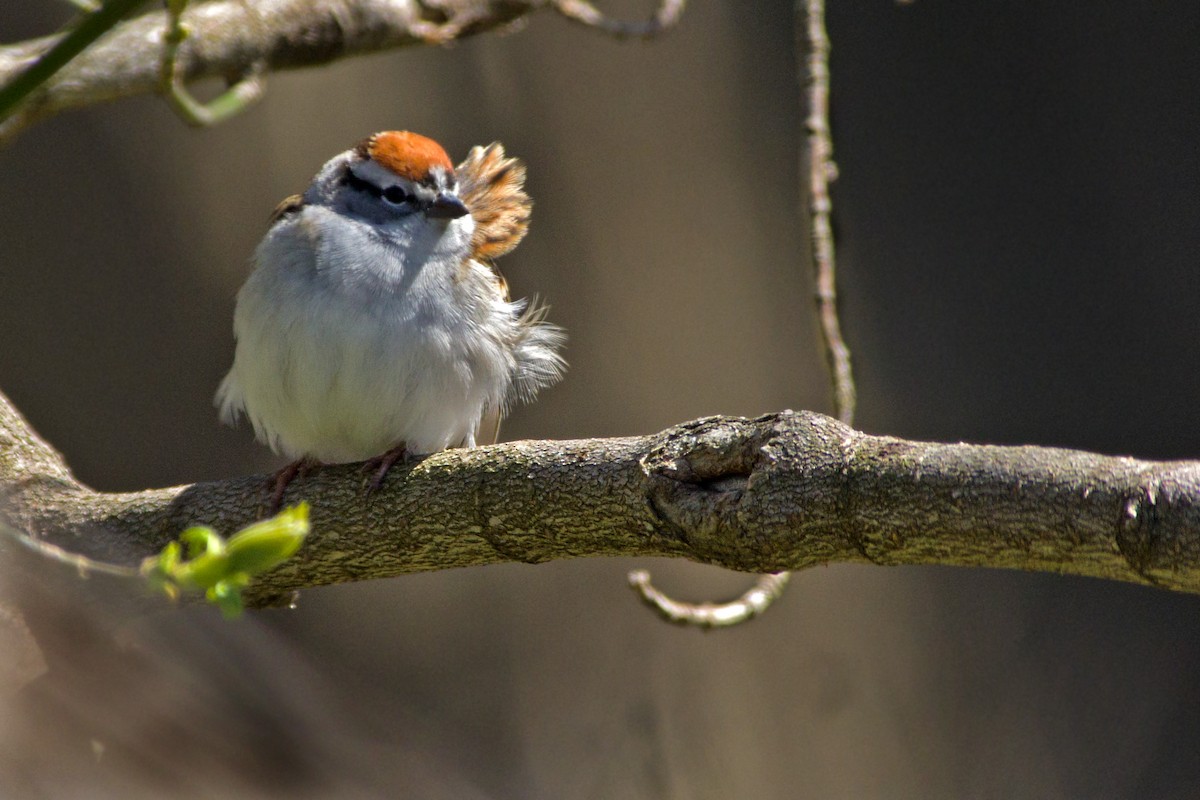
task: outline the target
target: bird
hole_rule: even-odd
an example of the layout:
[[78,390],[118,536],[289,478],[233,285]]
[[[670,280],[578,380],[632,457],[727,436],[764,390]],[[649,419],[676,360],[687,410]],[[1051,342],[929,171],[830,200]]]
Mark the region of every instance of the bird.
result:
[[377,132],[326,162],[303,193],[286,198],[277,208],[253,259],[253,269],[238,294],[234,316],[235,356],[213,400],[225,424],[247,417],[258,440],[293,461],[274,476],[273,506],[277,511],[290,480],[312,465],[366,461],[376,472],[370,486],[378,490],[392,464],[408,455],[494,443],[501,417],[516,401],[531,402],[540,390],[561,380],[566,364],[560,352],[565,339],[563,329],[546,321],[547,307],[535,301],[513,300],[493,261],[515,249],[528,230],[532,202],[524,189],[525,167],[498,143],[474,147],[456,168],[438,142],[407,130]]

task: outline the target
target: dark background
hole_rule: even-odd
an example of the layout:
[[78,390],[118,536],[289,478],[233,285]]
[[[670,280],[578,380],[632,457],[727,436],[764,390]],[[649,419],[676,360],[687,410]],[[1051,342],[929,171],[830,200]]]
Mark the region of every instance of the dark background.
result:
[[[0,786],[9,796],[398,797],[438,798],[1193,797],[1200,777],[1200,598],[1090,580],[987,570],[839,566],[802,573],[768,616],[738,629],[708,634],[663,625],[633,600],[623,575],[642,561],[593,560],[448,572],[305,592],[298,608],[227,623],[201,608],[126,625],[115,656],[80,633],[102,609],[65,599],[65,638],[74,664],[3,700]],[[566,438],[647,433],[696,416],[830,407],[817,344],[798,187],[802,135],[790,2],[694,2],[673,34],[653,44],[620,44],[543,13],[514,35],[368,57],[316,71],[270,76],[264,103],[215,130],[190,131],[154,97],[64,115],[26,132],[0,159],[0,386],[91,486],[121,491],[265,471],[279,465],[248,431],[220,428],[210,399],[232,358],[232,304],[270,210],[331,156],[374,130],[406,127],[438,138],[455,158],[495,138],[528,163],[535,213],[530,238],[500,264],[517,295],[540,294],[570,335],[568,378],[506,422],[505,438]],[[920,1],[907,8],[884,1],[832,3],[836,210],[845,326],[859,375],[859,428],[903,437],[1064,446],[1151,458],[1190,458],[1200,453],[1200,188],[1200,4],[1186,0],[1151,5]],[[686,563],[650,563],[663,586],[681,596],[712,600],[741,591],[748,578]],[[21,0],[0,15],[0,41],[49,32],[65,8]],[[611,2],[605,9],[640,16],[647,4]]]

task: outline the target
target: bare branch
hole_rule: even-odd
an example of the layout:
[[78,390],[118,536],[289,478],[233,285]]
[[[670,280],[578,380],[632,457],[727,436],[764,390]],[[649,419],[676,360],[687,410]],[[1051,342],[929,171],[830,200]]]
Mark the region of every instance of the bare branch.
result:
[[[287,0],[218,0],[190,7],[183,17],[191,35],[179,47],[174,68],[182,81],[216,76],[234,83],[260,69],[273,71],[325,64],[341,58],[404,46],[439,43],[501,28],[545,5],[543,0]],[[0,142],[10,139],[31,124],[60,111],[158,91],[167,14],[159,10],[118,25],[36,90],[13,115],[0,123]],[[6,85],[54,46],[61,35],[0,47],[0,86]]]
[[[671,556],[752,572],[775,572],[840,562],[984,566],[1092,576],[1200,593],[1200,462],[1152,462],[1047,448],[931,444],[862,434],[820,414],[785,412],[754,419],[715,417],[689,422],[652,436],[572,441],[529,441],[439,453],[394,469],[381,492],[365,495],[360,465],[326,466],[290,488],[286,502],[311,501],[313,533],[294,559],[260,579],[246,600],[261,606],[303,587],[510,561],[531,563],[586,556]],[[0,495],[6,496],[8,524],[65,549],[109,562],[131,564],[161,548],[189,524],[204,523],[228,534],[254,519],[267,493],[263,475],[132,493],[94,493],[66,475],[60,459],[5,401],[0,403]]]

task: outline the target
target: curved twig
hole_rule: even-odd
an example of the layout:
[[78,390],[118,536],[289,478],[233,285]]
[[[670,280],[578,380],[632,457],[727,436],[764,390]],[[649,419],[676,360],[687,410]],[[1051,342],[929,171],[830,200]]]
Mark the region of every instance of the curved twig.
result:
[[645,603],[665,619],[673,623],[707,629],[732,626],[744,622],[765,612],[783,593],[791,576],[791,572],[784,572],[762,575],[753,587],[735,600],[722,603],[687,603],[674,600],[653,586],[649,572],[636,569],[628,574],[629,584]]
[[199,102],[188,89],[178,62],[180,48],[191,32],[191,27],[182,21],[182,16],[189,0],[167,0],[168,25],[163,37],[161,64],[161,90],[170,105],[185,122],[196,127],[212,126],[240,113],[261,99],[265,91],[266,59],[255,60],[221,94],[207,102]]

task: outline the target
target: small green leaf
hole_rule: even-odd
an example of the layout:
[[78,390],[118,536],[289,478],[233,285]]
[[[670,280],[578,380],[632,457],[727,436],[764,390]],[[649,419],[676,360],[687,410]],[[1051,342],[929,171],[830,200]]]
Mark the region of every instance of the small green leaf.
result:
[[211,603],[216,604],[226,618],[231,619],[238,617],[244,609],[242,591],[249,582],[249,577],[243,573],[218,582],[206,591],[206,599]]
[[224,547],[224,541],[212,528],[205,526],[193,526],[181,532],[179,539],[188,545],[188,558],[195,558],[206,553],[216,554],[222,551]]
[[182,562],[173,574],[174,581],[182,587],[200,590],[211,588],[230,574],[229,557],[223,552],[210,553],[202,554],[196,558]]
[[[310,531],[308,503],[284,510],[271,519],[252,524],[236,534],[227,542],[209,526],[193,526],[182,532],[179,541],[168,543],[159,554],[146,558],[139,570],[153,590],[162,592],[174,601],[182,590],[204,591],[207,600],[218,606],[227,618],[239,616],[243,608],[242,592],[251,582],[253,577],[280,564],[296,552]],[[187,545],[187,559],[183,558],[181,542]]]
[[167,595],[171,600],[177,599],[179,592],[178,587],[174,580],[173,575],[179,564],[181,548],[180,543],[176,541],[170,543],[156,556],[152,556],[143,560],[140,571],[153,591],[160,591]]
[[226,548],[230,571],[246,573],[253,576],[271,569],[291,557],[302,544],[310,529],[308,503],[302,502],[297,506],[284,510],[271,519],[251,525],[233,536],[228,542]]

